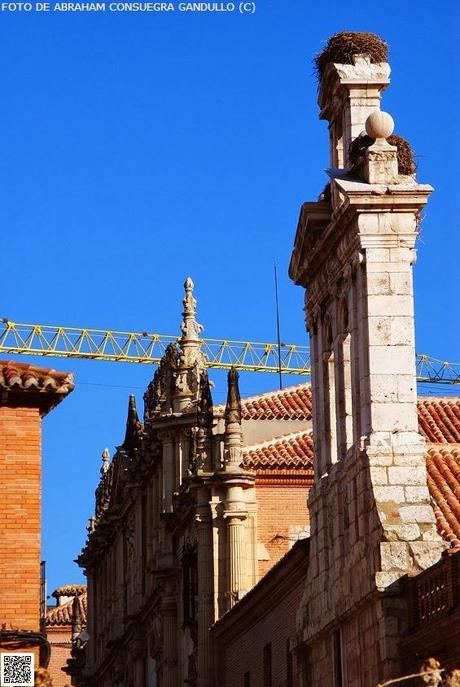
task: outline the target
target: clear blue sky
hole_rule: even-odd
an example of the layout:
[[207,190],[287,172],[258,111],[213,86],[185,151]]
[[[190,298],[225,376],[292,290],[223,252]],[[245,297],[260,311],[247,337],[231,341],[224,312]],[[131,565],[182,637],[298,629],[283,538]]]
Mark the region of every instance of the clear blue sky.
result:
[[[343,29],[375,31],[389,42],[393,79],[382,106],[394,116],[397,132],[409,139],[417,154],[420,180],[436,186],[422,228],[416,272],[417,349],[443,359],[458,360],[458,210],[456,204],[459,92],[459,4],[456,0],[376,3],[296,0],[258,0],[256,14],[15,14],[0,12],[0,221],[4,238],[2,255],[3,291],[0,315],[18,321],[177,333],[180,320],[182,284],[188,273],[195,279],[200,319],[208,336],[258,340],[275,340],[272,258],[279,268],[282,340],[305,343],[301,290],[290,283],[287,270],[300,204],[316,198],[326,182],[327,125],[319,121],[312,58],[332,33]],[[92,514],[102,449],[122,442],[128,393],[134,391],[142,411],[142,392],[154,372],[146,366],[57,360],[52,365],[75,372],[78,389],[44,421],[43,555],[47,562],[49,593],[60,584],[81,580],[81,573],[72,562],[84,542],[86,519]],[[248,394],[276,387],[276,377],[242,374],[242,392]],[[226,391],[219,376],[214,400],[222,402]]]

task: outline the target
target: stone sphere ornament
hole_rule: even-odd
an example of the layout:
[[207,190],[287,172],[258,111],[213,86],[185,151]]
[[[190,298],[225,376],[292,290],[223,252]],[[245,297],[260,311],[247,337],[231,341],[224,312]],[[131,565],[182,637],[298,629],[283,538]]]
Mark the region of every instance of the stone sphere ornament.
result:
[[394,121],[390,114],[379,110],[374,110],[368,117],[365,123],[366,132],[371,139],[386,139],[393,133],[394,127]]

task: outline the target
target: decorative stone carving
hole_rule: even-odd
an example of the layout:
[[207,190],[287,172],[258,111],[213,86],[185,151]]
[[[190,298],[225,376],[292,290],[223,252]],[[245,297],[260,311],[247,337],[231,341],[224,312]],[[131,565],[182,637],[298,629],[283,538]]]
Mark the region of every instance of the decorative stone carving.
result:
[[193,295],[194,284],[191,278],[188,276],[184,284],[185,294],[183,301],[184,310],[183,313],[183,320],[181,324],[181,329],[184,340],[193,341],[198,341],[200,333],[203,331],[203,326],[196,322],[196,300]]
[[238,372],[233,366],[228,375],[228,390],[227,403],[225,411],[225,427],[224,450],[224,470],[232,472],[236,470],[241,472],[242,452],[241,404],[238,382]]
[[146,422],[161,414],[170,414],[173,409],[173,402],[176,386],[176,380],[179,358],[179,354],[177,344],[172,343],[167,346],[166,350],[154,375],[152,382],[150,383],[144,396],[145,410],[145,418]]

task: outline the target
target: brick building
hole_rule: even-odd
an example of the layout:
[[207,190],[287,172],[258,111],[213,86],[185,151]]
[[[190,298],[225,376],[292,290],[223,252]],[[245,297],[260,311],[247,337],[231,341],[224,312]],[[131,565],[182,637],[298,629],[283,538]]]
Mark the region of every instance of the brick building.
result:
[[50,645],[51,653],[48,668],[54,687],[70,687],[70,678],[63,670],[67,665],[67,660],[71,657],[72,643],[86,627],[87,603],[86,585],[64,585],[55,590],[51,596],[56,599],[56,604],[47,608],[45,626],[47,639]]
[[0,503],[0,603],[1,646],[3,651],[22,650],[26,647],[33,648],[38,666],[39,653],[38,648],[46,646],[42,632],[45,612],[41,565],[41,427],[43,417],[64,399],[74,388],[72,375],[28,364],[2,360],[0,364],[0,472],[2,483],[2,497]]

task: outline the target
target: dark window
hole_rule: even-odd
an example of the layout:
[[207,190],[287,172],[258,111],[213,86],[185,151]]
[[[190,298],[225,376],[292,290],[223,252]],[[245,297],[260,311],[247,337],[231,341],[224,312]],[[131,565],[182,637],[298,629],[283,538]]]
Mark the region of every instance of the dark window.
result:
[[343,673],[342,654],[342,647],[341,634],[340,630],[336,630],[333,635],[333,649],[334,671],[334,687],[344,687]]
[[195,622],[197,618],[197,597],[198,591],[197,568],[197,555],[195,551],[194,553],[187,553],[183,559],[183,598],[184,620],[184,624]]
[[272,657],[271,644],[267,644],[263,650],[263,687],[272,687]]
[[293,687],[293,655],[290,649],[290,642],[288,638],[286,648],[286,687]]
[[249,671],[244,674],[244,687],[250,687],[250,673]]
[[303,687],[307,687],[311,684],[311,680],[310,680],[312,672],[311,669],[311,648],[305,645],[301,651],[298,655],[298,660],[300,664],[300,667],[302,679],[301,683]]

